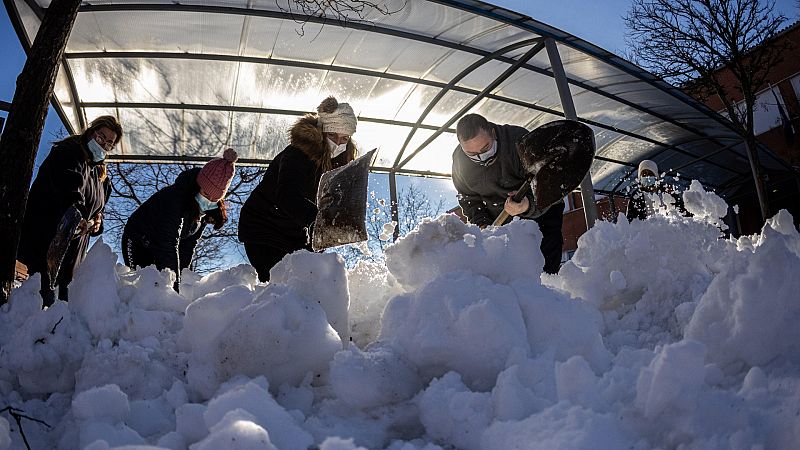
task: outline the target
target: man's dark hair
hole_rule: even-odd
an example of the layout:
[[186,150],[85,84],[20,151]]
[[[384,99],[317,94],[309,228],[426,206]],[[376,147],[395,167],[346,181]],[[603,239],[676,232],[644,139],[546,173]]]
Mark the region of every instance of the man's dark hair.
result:
[[491,133],[492,128],[489,122],[482,116],[478,114],[467,114],[458,121],[456,128],[457,138],[461,141],[466,141],[475,137],[481,130],[485,130],[487,133]]

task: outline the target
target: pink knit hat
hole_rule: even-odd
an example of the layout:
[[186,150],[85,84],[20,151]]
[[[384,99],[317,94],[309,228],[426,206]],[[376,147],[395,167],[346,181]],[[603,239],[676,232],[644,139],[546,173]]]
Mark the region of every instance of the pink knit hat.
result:
[[214,159],[205,164],[200,171],[197,177],[197,182],[200,187],[202,192],[209,195],[208,200],[215,202],[223,199],[231,183],[235,169],[234,164],[238,157],[237,152],[230,147],[223,152],[223,157]]

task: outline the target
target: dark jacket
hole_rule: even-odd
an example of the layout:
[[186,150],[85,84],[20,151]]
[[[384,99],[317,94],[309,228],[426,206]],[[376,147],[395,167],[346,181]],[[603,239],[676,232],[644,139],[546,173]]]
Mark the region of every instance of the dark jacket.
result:
[[238,235],[240,241],[247,244],[265,244],[288,253],[305,248],[310,250],[309,231],[317,215],[316,195],[323,171],[315,161],[324,156],[326,151],[322,134],[313,116],[306,116],[298,121],[290,131],[290,144],[273,159],[260,182],[243,205],[240,213]]
[[667,204],[675,206],[682,215],[687,215],[683,202],[681,194],[675,191],[662,180],[658,180],[655,192],[649,194],[641,188],[637,179],[632,185],[632,191],[627,207],[626,216],[629,221],[636,219],[643,220],[651,215],[659,208],[664,208]]
[[180,279],[180,270],[188,267],[191,262],[195,248],[204,228],[201,211],[195,197],[200,190],[196,180],[201,168],[187,169],[178,175],[174,183],[156,192],[132,213],[125,227],[127,237],[138,242],[149,251],[159,269],[169,268],[175,272],[178,282]]
[[[470,222],[479,226],[490,225],[504,209],[504,204],[509,192],[519,189],[527,179],[527,174],[518,156],[516,144],[528,131],[520,126],[492,124],[496,135],[498,146],[496,156],[493,162],[486,166],[477,164],[467,157],[459,145],[453,152],[452,179],[458,194],[458,200],[463,212]],[[533,218],[534,211],[532,207],[527,213],[520,214],[520,218]],[[533,205],[533,194],[529,192],[527,196],[531,205]],[[510,222],[510,217],[506,223]]]
[[[103,210],[111,191],[111,185],[108,179],[101,181],[102,167],[92,162],[89,152],[78,137],[70,137],[54,145],[40,167],[29,193],[18,252],[18,259],[28,267],[29,273],[46,271],[46,254],[61,219],[68,208],[74,205],[80,212],[83,218],[88,220]],[[59,285],[64,286],[70,282],[76,269],[84,259],[90,238],[90,235],[82,235],[71,242],[63,261],[59,273]],[[97,236],[103,232],[102,228],[91,236]]]

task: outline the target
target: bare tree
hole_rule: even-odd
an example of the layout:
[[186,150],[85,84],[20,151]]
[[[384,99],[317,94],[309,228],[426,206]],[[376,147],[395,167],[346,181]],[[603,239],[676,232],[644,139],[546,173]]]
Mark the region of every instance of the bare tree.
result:
[[[760,45],[776,36],[786,18],[774,12],[774,2],[755,0],[634,0],[625,18],[628,30],[626,39],[639,64],[670,82],[683,87],[700,99],[718,96],[735,128],[746,144],[763,218],[769,214],[763,180],[758,160],[753,118],[757,90],[766,85],[771,70],[777,65],[785,48],[775,45]],[[725,79],[720,72],[725,67],[734,76],[732,81]],[[734,98],[744,98],[740,105]]]
[[0,233],[3,237],[0,241],[0,305],[7,301],[13,285],[16,255],[36,155],[47,112],[48,103],[52,94],[59,64],[61,60],[80,5],[79,0],[54,0],[50,4],[46,13],[37,10],[42,21],[22,71],[17,80],[17,85],[3,133],[0,139],[0,158],[4,163],[0,168],[3,185],[0,191]]
[[296,31],[299,35],[303,35],[305,26],[312,18],[331,19],[344,23],[355,20],[365,20],[371,15],[390,15],[401,11],[406,5],[408,0],[380,0],[376,1],[364,0],[274,0],[277,7],[283,11],[290,13],[299,25]]

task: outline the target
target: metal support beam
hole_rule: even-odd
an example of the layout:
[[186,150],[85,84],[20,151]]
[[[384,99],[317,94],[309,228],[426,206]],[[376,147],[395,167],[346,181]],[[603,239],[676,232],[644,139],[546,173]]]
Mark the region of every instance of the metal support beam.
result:
[[[545,44],[564,113],[567,119],[577,121],[578,119],[565,73],[555,41],[551,38],[545,38]],[[580,189],[584,207],[584,212],[587,226],[587,230],[593,227],[598,217],[597,208],[594,198],[594,191],[591,178],[591,172],[588,172],[580,185]]]
[[[482,93],[478,90],[450,84],[384,72],[340,66],[269,58],[248,57],[236,55],[221,55],[188,53],[127,51],[129,52],[79,52],[66,54],[64,58],[69,59],[118,58],[179,59],[202,61],[240,62],[303,68],[377,77],[439,88],[477,96]],[[588,125],[617,133],[663,147],[657,154],[670,150],[695,158],[699,155],[685,151],[674,145],[667,144],[642,135],[581,117],[579,121]],[[558,116],[565,115],[560,111],[554,110],[531,103],[493,94],[485,94],[486,98]],[[143,107],[156,108],[155,104],[117,103],[110,102],[81,103],[80,107],[134,107],[131,105],[148,105]],[[261,112],[270,113],[269,109],[250,108],[244,107],[241,112]],[[738,174],[742,173],[725,166],[711,162],[715,167]],[[437,130],[436,126],[424,125],[418,120],[417,128]],[[394,120],[378,123],[396,124]],[[361,117],[360,120],[370,121],[371,119]],[[209,105],[204,105],[201,109],[208,109]],[[404,122],[409,126],[416,125],[409,122]],[[295,115],[303,115],[302,111]],[[454,132],[448,128],[447,132]],[[705,140],[710,138],[699,138]]]
[[396,182],[396,172],[392,171],[389,174],[390,205],[391,215],[392,220],[395,225],[393,232],[393,242],[396,242],[399,237],[399,217],[398,196]]
[[766,221],[770,215],[766,191],[757,152],[757,148],[753,149],[746,138],[744,142],[748,159],[751,169],[756,192],[763,221]]
[[488,85],[475,97],[465,105],[429,137],[413,152],[408,156],[396,167],[401,168],[437,138],[443,132],[473,107],[512,75],[522,66],[537,54],[544,46],[541,42],[533,47],[508,68],[492,82]]
[[400,162],[407,147],[415,133],[427,116],[443,97],[449,92],[465,77],[486,63],[510,51],[534,44],[541,44],[541,38],[536,38],[522,41],[506,46],[497,51],[485,56],[472,64],[463,70],[458,74],[445,86],[436,95],[428,104],[424,111],[420,115],[415,124],[409,132],[394,162],[396,168]]

